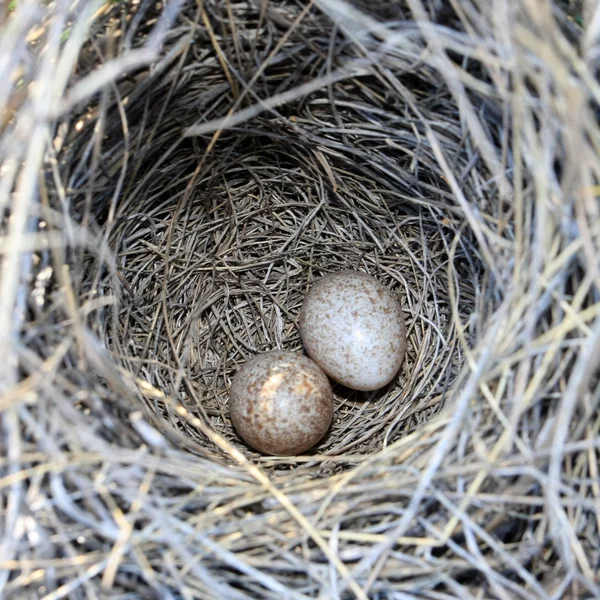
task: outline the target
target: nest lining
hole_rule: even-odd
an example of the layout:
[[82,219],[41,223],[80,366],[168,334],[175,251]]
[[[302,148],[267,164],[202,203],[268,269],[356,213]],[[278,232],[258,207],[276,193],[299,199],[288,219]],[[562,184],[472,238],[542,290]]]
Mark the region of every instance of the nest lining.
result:
[[[162,176],[156,186],[149,182],[149,207],[139,198],[134,219],[123,214],[113,233],[118,249],[117,267],[131,289],[121,303],[116,328],[108,330],[117,355],[127,357],[122,363],[153,385],[180,399],[191,412],[206,417],[217,431],[236,443],[227,412],[228,383],[241,364],[257,353],[275,349],[302,350],[296,323],[303,296],[314,279],[334,270],[353,267],[376,275],[405,299],[409,329],[409,347],[406,371],[396,386],[376,394],[350,393],[338,387],[336,422],[318,453],[338,454],[358,448],[366,452],[411,430],[436,410],[460,369],[460,352],[453,335],[453,321],[445,289],[450,241],[436,214],[418,208],[403,216],[401,208],[389,209],[385,193],[369,190],[367,182],[331,167],[338,180],[335,193],[314,164],[309,174],[301,170],[311,156],[288,140],[288,152],[279,157],[277,145],[252,138],[243,151],[222,168],[218,149],[206,168],[208,181],[200,179],[190,202],[184,207],[162,190]],[[457,255],[454,260],[461,263],[460,315],[465,320],[473,306],[478,273],[469,272],[469,263]],[[182,169],[189,169],[189,164],[181,160]]]

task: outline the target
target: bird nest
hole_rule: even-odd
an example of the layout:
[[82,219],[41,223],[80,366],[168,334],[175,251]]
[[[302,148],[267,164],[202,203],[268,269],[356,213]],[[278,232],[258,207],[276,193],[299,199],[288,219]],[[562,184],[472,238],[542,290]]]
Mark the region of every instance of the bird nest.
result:
[[[599,145],[597,65],[597,11],[568,2],[507,3],[367,2],[147,2],[12,2],[0,17],[0,72],[10,84],[0,90],[1,343],[0,592],[8,597],[71,598],[505,598],[592,597],[600,595],[600,486],[598,482],[600,307]],[[407,357],[397,381],[371,394],[335,387],[335,419],[325,439],[303,456],[264,456],[245,445],[232,428],[227,403],[232,377],[249,358],[271,349],[302,351],[297,318],[304,295],[317,278],[347,268],[371,273],[402,298],[407,328]]]

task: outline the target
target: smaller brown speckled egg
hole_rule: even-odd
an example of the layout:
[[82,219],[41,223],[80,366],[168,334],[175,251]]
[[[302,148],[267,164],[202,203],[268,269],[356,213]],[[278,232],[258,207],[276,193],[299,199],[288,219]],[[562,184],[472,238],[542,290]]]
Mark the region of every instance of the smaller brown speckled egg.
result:
[[328,275],[317,281],[305,298],[300,312],[299,323],[300,332],[307,354],[334,380],[352,389],[366,391],[379,389],[391,382],[398,372],[403,362],[406,344],[406,329],[399,297],[373,277],[359,271],[342,271]]
[[304,452],[312,447],[324,436],[332,420],[333,412],[333,394],[328,378],[313,360],[299,354],[282,351],[275,351],[259,355],[247,362],[235,375],[230,390],[229,405],[232,422],[239,435],[252,447],[264,453],[275,455],[295,455]]

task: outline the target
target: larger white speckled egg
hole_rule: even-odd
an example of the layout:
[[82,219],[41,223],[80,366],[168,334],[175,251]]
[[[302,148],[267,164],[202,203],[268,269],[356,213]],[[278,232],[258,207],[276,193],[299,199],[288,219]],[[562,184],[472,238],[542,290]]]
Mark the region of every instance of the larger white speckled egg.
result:
[[406,327],[399,298],[374,277],[358,271],[343,271],[328,275],[317,281],[305,298],[300,313],[299,324],[300,332],[307,354],[334,380],[352,389],[366,391],[372,391],[385,386],[393,380],[402,365],[406,346]]
[[276,455],[296,455],[306,451],[320,441],[328,429],[333,417],[333,394],[328,378],[312,360],[300,354],[282,351],[276,351],[258,355],[242,366],[233,379],[230,391],[229,405],[232,422],[237,432],[250,446],[264,453]]

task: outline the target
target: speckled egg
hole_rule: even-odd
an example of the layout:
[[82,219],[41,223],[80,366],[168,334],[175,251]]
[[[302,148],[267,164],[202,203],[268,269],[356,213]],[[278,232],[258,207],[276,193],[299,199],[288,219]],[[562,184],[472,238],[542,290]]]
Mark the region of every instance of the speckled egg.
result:
[[307,354],[334,380],[352,389],[366,391],[376,390],[390,383],[399,371],[404,357],[406,345],[406,327],[399,298],[374,277],[358,271],[343,271],[328,275],[317,281],[305,298],[300,312],[299,323],[300,332]]
[[232,422],[239,435],[252,447],[264,453],[275,455],[295,455],[306,451],[316,444],[327,432],[333,417],[333,395],[329,380],[317,364],[305,356],[291,352],[275,351],[259,355],[247,362],[235,375],[230,390],[229,405]]

